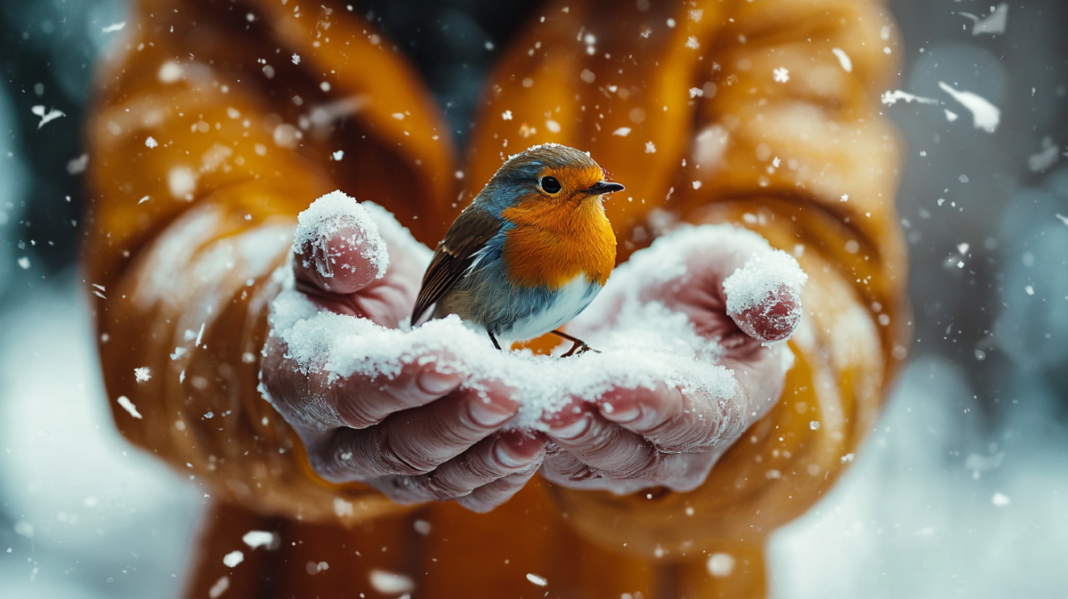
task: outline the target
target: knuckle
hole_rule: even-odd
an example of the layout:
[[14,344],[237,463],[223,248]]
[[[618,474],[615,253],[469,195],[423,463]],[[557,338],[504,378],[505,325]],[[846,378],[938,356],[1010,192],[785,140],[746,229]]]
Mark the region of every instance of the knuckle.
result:
[[388,433],[383,429],[379,428],[375,435],[375,441],[374,462],[383,473],[410,476],[426,474],[434,469],[437,465],[415,452],[409,451],[404,447],[392,442]]
[[344,398],[339,401],[334,402],[336,407],[337,416],[343,422],[345,426],[355,429],[362,429],[367,428],[377,423],[375,415],[368,410],[364,402],[360,401],[356,401],[350,398]]

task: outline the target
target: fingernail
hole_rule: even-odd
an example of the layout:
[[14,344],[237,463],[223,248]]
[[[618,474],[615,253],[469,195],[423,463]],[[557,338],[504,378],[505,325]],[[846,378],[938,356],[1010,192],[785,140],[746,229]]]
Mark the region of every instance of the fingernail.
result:
[[455,373],[446,373],[440,372],[432,365],[421,370],[417,378],[417,385],[425,392],[432,395],[441,395],[453,389],[458,385],[460,377]]
[[486,398],[476,398],[471,402],[470,413],[472,418],[479,424],[486,427],[492,427],[501,424],[513,416],[515,411],[494,403]]
[[578,420],[570,424],[559,427],[550,427],[550,434],[560,439],[573,439],[584,433],[590,425],[591,419],[587,414]]
[[606,418],[615,422],[627,423],[636,420],[641,414],[641,409],[637,406],[632,406],[628,408],[620,410],[610,403],[606,403],[601,406],[601,411]]
[[495,445],[494,454],[497,461],[506,467],[515,469],[530,465],[531,461],[527,459],[518,458],[512,455],[506,448],[506,444],[502,441],[498,441]]

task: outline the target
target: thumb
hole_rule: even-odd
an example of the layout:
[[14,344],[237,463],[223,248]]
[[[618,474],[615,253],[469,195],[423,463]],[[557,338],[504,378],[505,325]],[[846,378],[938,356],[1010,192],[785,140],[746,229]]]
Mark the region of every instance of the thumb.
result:
[[807,277],[794,258],[780,250],[758,252],[751,256],[744,265],[723,281],[723,289],[726,296],[726,313],[743,332],[759,341],[781,341],[790,337],[800,322],[802,311],[800,289]]
[[292,250],[294,255],[293,266],[297,281],[318,290],[335,294],[352,294],[385,275],[389,260],[388,252],[376,224],[368,212],[353,199],[338,190],[318,199],[298,216],[298,224]]

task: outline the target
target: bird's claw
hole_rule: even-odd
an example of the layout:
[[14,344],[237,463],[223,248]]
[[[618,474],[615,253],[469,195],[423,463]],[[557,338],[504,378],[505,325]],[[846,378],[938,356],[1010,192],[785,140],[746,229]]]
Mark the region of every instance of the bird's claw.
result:
[[569,357],[573,355],[581,355],[589,351],[592,351],[596,353],[601,353],[600,351],[591,347],[584,342],[579,341],[575,341],[573,345],[566,353],[561,356],[563,358]]

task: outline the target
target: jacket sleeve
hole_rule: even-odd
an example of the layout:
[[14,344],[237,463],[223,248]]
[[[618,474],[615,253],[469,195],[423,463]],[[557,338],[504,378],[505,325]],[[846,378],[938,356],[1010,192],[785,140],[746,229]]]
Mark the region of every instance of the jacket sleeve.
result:
[[674,222],[728,222],[752,229],[797,258],[810,278],[803,291],[804,317],[789,346],[796,357],[780,402],[724,454],[702,487],[690,493],[656,492],[625,496],[557,488],[553,492],[573,526],[603,543],[657,557],[695,555],[740,545],[759,546],[772,530],[807,510],[834,482],[877,417],[893,377],[906,356],[909,316],[905,302],[906,256],[893,205],[900,161],[896,133],[879,112],[879,92],[891,84],[900,49],[889,13],[880,2],[857,0],[779,0],[644,3],[593,1],[553,3],[497,70],[473,151],[477,182],[500,156],[539,142],[558,142],[586,148],[628,189],[607,203],[624,257]]
[[382,203],[417,233],[451,189],[451,180],[435,174],[453,172],[447,137],[430,134],[443,130],[415,76],[364,22],[350,16],[344,21],[315,4],[303,15],[275,1],[245,3],[253,9],[236,11],[231,3],[169,0],[143,0],[128,28],[129,37],[118,44],[98,75],[98,92],[86,133],[90,157],[85,260],[105,382],[117,426],[126,437],[206,487],[211,495],[238,501],[256,510],[307,520],[357,521],[401,508],[362,485],[329,485],[310,472],[297,436],[257,391],[260,354],[267,332],[266,309],[279,288],[271,273],[286,263],[297,213],[322,194],[339,187],[360,199]]

